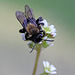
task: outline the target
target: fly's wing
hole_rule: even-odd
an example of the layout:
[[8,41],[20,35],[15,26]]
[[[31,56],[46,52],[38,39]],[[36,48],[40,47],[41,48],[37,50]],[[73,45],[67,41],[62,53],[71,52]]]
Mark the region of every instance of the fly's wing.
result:
[[17,11],[16,12],[16,17],[23,27],[24,29],[25,27],[24,21],[26,20],[26,18],[23,12]]
[[25,12],[26,18],[34,18],[34,14],[32,9],[27,5],[25,5]]
[[25,12],[26,18],[30,20],[30,24],[31,23],[35,24],[36,27],[38,27],[36,23],[36,22],[33,11],[32,10],[28,5],[25,5]]
[[30,8],[33,18],[35,18],[35,16],[33,10]]

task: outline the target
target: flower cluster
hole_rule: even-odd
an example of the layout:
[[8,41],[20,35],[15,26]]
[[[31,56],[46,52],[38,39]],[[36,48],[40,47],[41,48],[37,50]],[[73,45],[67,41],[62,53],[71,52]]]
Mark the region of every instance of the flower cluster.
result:
[[[43,21],[39,21],[39,23],[43,23],[44,25],[45,26],[41,26],[42,30],[46,31],[45,32],[45,37],[42,39],[47,40],[50,40],[55,39],[53,38],[57,35],[56,32],[56,28],[54,28],[54,25],[49,25],[49,23],[44,19]],[[46,47],[54,45],[53,42],[47,41],[45,41],[41,40],[43,41],[39,42],[39,44],[42,44],[42,48],[48,48]],[[29,41],[28,46],[31,48],[33,48],[34,44],[32,41]],[[25,38],[25,34],[23,34],[21,35],[23,40],[25,41],[26,39]],[[34,49],[36,49],[37,44],[38,45],[37,43]]]
[[54,28],[54,25],[48,25],[50,24],[46,22],[48,21],[44,20],[40,22],[44,23],[44,26],[41,26],[44,31],[45,29],[46,34],[48,38],[52,38],[56,36],[57,35],[56,32],[56,28]]
[[50,65],[48,61],[43,61],[44,73],[42,74],[56,74],[58,72],[54,71],[57,69],[53,66],[55,65]]

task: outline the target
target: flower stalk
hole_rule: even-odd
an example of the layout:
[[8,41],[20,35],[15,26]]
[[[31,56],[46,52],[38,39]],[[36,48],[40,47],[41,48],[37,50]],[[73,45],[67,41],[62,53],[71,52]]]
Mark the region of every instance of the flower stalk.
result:
[[36,51],[37,49],[37,53],[35,63],[33,71],[33,74],[31,75],[35,75],[36,73],[37,68],[38,64],[39,56],[40,58],[41,48],[41,44],[38,45]]

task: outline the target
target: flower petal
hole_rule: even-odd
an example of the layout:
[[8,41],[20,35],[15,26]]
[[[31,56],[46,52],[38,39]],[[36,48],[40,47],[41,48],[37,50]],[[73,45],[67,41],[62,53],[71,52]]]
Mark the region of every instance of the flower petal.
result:
[[50,25],[49,27],[50,29],[54,29],[54,25]]
[[49,72],[46,68],[45,73],[50,73],[50,70]]
[[53,66],[55,65],[50,65],[50,71],[53,71],[57,69]]
[[56,31],[56,28],[55,28],[50,31],[53,33],[57,32]]
[[45,36],[44,39],[45,41],[47,38],[47,36]]
[[43,66],[46,67],[46,63],[47,62],[43,61]]
[[52,33],[50,34],[54,36],[52,37],[54,37],[58,34],[54,33]]
[[46,63],[46,67],[49,68],[50,66],[49,62],[48,61],[44,62]]
[[56,74],[58,72],[54,71],[49,73],[53,74]]

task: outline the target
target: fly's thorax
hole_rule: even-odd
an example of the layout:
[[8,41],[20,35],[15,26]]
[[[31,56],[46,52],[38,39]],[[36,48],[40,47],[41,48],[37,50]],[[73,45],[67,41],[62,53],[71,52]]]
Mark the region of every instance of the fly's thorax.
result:
[[27,31],[30,35],[34,35],[40,32],[39,31],[39,30],[34,24],[31,23],[27,24],[27,28],[26,26]]

